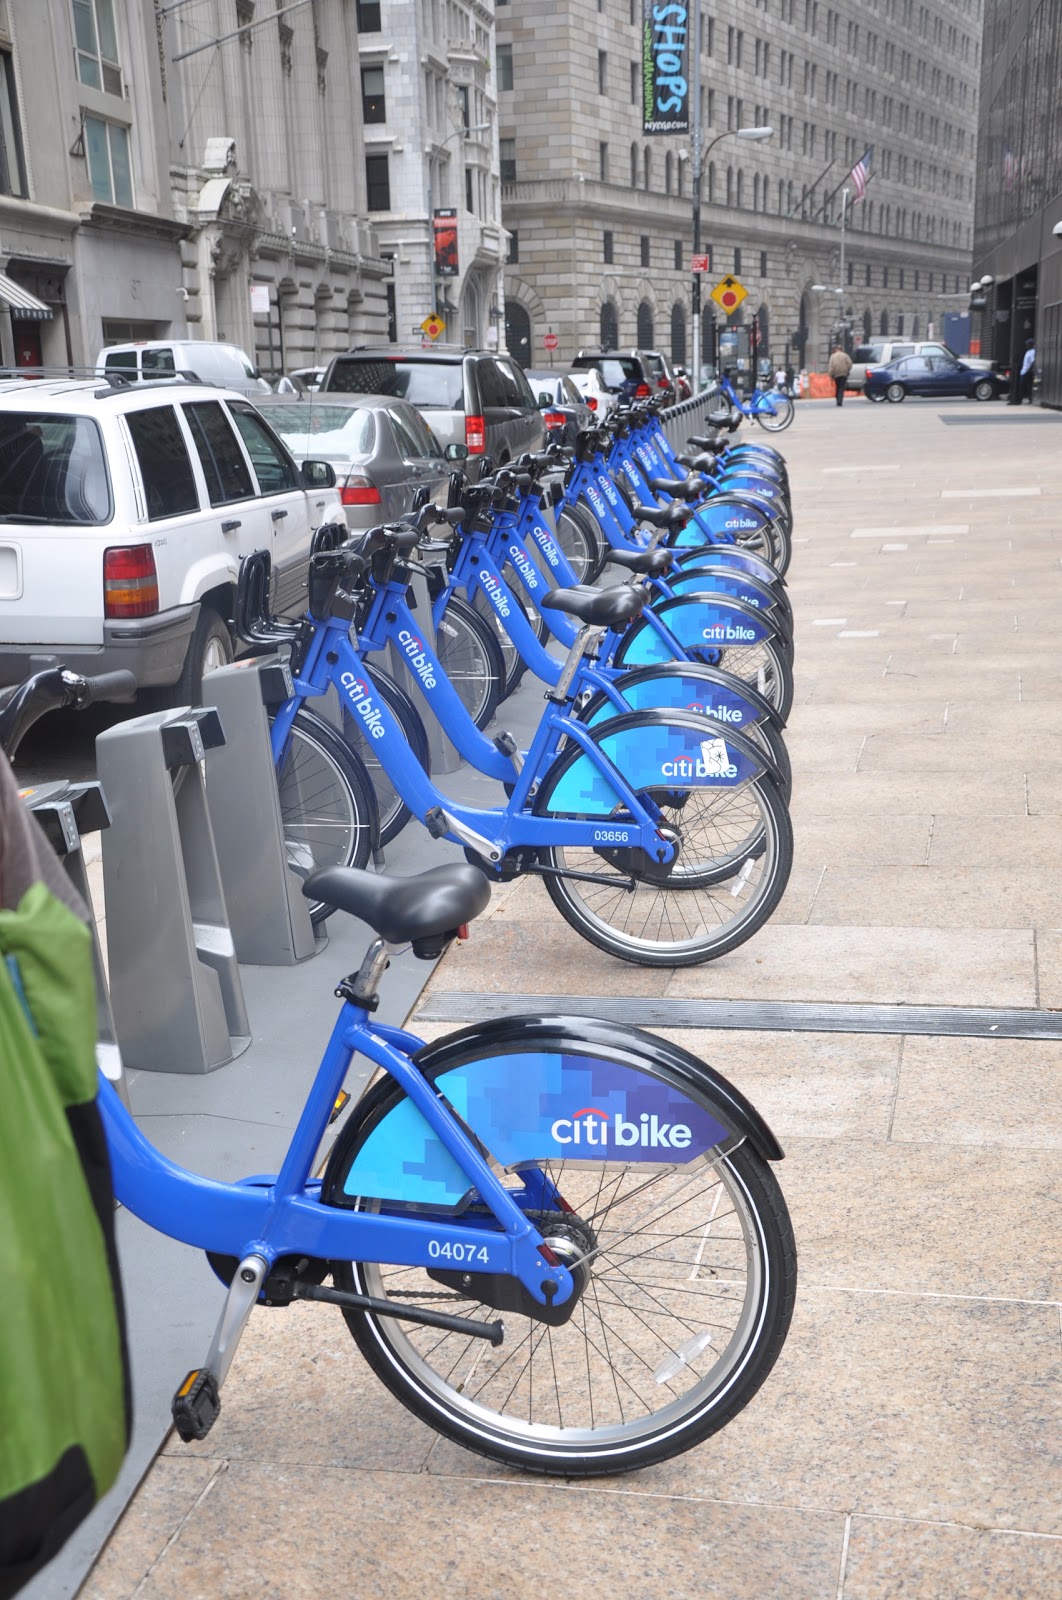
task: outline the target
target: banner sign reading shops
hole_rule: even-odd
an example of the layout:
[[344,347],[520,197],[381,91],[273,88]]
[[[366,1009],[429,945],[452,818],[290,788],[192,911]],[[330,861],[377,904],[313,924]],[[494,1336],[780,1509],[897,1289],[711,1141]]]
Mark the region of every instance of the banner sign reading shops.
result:
[[654,0],[643,0],[643,131],[647,134],[664,134],[689,132],[689,89],[687,72],[689,21],[689,6],[676,3],[658,3]]

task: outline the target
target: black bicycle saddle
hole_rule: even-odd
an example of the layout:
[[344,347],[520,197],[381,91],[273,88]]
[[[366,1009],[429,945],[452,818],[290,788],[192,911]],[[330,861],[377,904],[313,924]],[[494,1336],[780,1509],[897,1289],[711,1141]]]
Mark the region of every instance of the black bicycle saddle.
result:
[[385,942],[402,945],[453,933],[484,910],[490,899],[490,883],[481,871],[470,864],[456,863],[436,867],[411,877],[380,874],[338,865],[311,872],[301,887],[304,895],[363,919]]
[[625,583],[602,589],[584,585],[553,589],[540,602],[545,609],[556,609],[570,615],[591,626],[619,628],[640,614],[646,602],[646,592]]
[[657,578],[669,571],[673,563],[674,557],[672,550],[666,547],[659,547],[652,550],[628,550],[610,549],[607,558],[609,563],[620,566],[629,571]]

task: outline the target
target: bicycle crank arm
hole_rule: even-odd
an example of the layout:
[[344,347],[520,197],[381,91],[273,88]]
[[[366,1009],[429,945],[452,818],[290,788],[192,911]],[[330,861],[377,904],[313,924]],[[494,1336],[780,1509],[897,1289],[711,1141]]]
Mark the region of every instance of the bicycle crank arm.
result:
[[474,850],[492,864],[496,864],[501,860],[502,852],[497,844],[481,835],[446,812],[442,806],[436,806],[427,812],[423,820],[430,836],[437,839],[452,835],[464,845]]
[[500,1321],[482,1322],[417,1307],[408,1306],[382,1299],[310,1284],[299,1284],[293,1298],[333,1304],[342,1308],[368,1310],[378,1314],[429,1325],[488,1340],[494,1346],[500,1345],[504,1338],[504,1324]]

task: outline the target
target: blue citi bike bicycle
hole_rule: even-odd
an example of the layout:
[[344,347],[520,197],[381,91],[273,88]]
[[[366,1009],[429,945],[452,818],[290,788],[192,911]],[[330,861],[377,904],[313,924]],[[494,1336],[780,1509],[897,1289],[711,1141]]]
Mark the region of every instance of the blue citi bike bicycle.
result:
[[[620,629],[640,613],[645,597],[635,588],[555,590],[548,599],[582,623],[526,754],[503,734],[492,745],[474,729],[404,598],[405,580],[394,567],[420,540],[419,527],[379,528],[311,558],[308,615],[299,625],[278,624],[268,613],[268,557],[263,551],[245,561],[238,587],[235,625],[241,637],[256,646],[290,644],[293,693],[272,712],[272,737],[286,837],[296,839],[308,862],[364,865],[374,842],[371,815],[352,806],[341,763],[325,804],[325,786],[288,782],[290,737],[300,732],[321,736],[321,723],[304,705],[334,686],[405,805],[435,836],[459,843],[474,862],[501,882],[524,873],[540,876],[560,913],[581,936],[612,955],[647,965],[687,965],[713,958],[749,938],[772,913],[788,881],[793,850],[789,817],[769,755],[762,745],[696,711],[666,707],[627,710],[591,726],[572,715],[573,684],[588,647],[609,629]],[[507,787],[508,803],[493,811],[459,804],[432,784],[366,673],[357,632],[374,602],[362,583],[370,566],[401,651],[444,726],[462,749]],[[315,904],[317,918],[328,914],[329,902]]]
[[720,391],[732,407],[744,417],[753,419],[768,432],[781,431],[790,425],[795,414],[795,407],[792,398],[777,391],[766,391],[755,386],[745,402],[734,388],[728,374],[724,372],[719,381]]
[[[796,1251],[786,1206],[771,1166],[783,1153],[764,1118],[720,1073],[672,1043],[611,1022],[535,1014],[472,1025],[430,1044],[374,1019],[381,976],[395,952],[408,945],[419,959],[436,959],[489,902],[490,886],[478,868],[456,862],[405,880],[336,867],[308,879],[303,889],[366,921],[375,936],[358,971],[337,983],[340,1011],[279,1171],[226,1182],[197,1175],[166,1158],[144,1135],[112,1086],[101,1075],[98,1100],[118,1200],[156,1231],[203,1251],[227,1292],[209,1351],[177,1387],[171,1408],[182,1440],[204,1439],[220,1413],[220,1392],[252,1310],[309,1302],[337,1307],[368,1365],[402,1404],[439,1433],[484,1456],[528,1470],[580,1477],[629,1471],[678,1455],[712,1435],[746,1405],[767,1377],[785,1341],[796,1293]],[[56,669],[22,686],[0,715],[0,737],[11,752],[30,723],[52,706],[90,704],[94,681]],[[343,1087],[355,1053],[379,1070],[374,1085],[353,1103]]]

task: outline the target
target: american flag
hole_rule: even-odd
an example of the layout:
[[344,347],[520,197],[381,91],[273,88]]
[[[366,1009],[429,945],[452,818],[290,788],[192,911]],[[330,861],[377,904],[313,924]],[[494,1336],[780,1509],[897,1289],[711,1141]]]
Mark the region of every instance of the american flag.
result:
[[873,153],[873,146],[871,146],[853,167],[849,175],[855,191],[852,205],[856,204],[864,199],[870,172],[870,165]]

